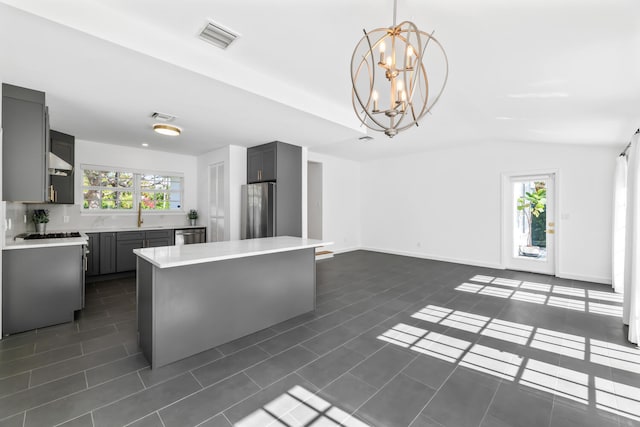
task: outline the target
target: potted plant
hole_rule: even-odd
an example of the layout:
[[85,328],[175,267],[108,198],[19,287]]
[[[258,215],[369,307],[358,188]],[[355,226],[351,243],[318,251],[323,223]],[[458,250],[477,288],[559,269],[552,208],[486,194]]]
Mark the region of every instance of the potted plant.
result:
[[35,225],[36,232],[40,234],[46,234],[46,225],[49,221],[49,211],[44,209],[35,209],[32,215],[32,219]]
[[533,221],[533,217],[537,218],[545,211],[546,205],[546,188],[542,185],[536,185],[534,192],[525,192],[525,196],[517,198],[517,210],[523,214],[528,224],[527,235],[527,245],[520,247],[520,254],[526,256],[538,256],[540,253],[540,249],[538,246],[534,246],[532,241]]
[[197,225],[196,224],[196,221],[198,217],[198,213],[196,209],[190,209],[187,215],[190,221],[190,225],[193,226]]

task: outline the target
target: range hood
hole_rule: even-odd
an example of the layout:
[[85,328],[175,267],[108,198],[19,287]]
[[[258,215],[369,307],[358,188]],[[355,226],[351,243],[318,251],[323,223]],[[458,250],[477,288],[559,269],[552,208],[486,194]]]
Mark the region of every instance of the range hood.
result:
[[73,170],[73,166],[58,156],[51,152],[49,152],[49,174],[57,176],[67,176]]

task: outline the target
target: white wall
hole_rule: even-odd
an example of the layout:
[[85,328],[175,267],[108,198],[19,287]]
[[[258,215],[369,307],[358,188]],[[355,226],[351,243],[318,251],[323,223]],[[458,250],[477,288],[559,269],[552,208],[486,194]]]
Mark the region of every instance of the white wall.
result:
[[[323,240],[333,241],[334,245],[326,248],[337,253],[359,248],[361,244],[361,229],[360,225],[361,219],[361,190],[360,163],[352,161],[315,153],[309,151],[302,170],[306,172],[306,160],[322,164],[323,172],[322,182],[323,194],[322,228],[323,232]],[[303,181],[303,212],[306,211],[307,192],[306,177]],[[303,233],[306,233],[306,219],[303,223]]]
[[241,186],[246,183],[246,148],[230,145],[201,155],[197,157],[198,195],[197,207],[200,215],[199,223],[208,227],[209,209],[208,197],[209,193],[209,177],[208,170],[210,165],[218,163],[224,163],[225,194],[224,198],[225,208],[225,240],[240,240]]
[[614,162],[619,150],[604,148],[534,144],[494,143],[433,151],[402,157],[362,163],[362,240],[364,248],[484,266],[501,268],[501,174],[505,172],[526,172],[547,169],[557,169],[560,177],[557,190],[558,211],[556,225],[558,257],[557,276],[607,283],[611,280],[610,240],[612,195]]

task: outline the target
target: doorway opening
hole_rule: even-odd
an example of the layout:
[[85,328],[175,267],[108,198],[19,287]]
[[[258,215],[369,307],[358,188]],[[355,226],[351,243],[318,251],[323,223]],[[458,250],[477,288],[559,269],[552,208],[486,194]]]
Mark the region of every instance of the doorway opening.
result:
[[504,219],[503,261],[506,268],[550,275],[555,275],[555,173],[533,175],[512,175],[504,177],[503,188]]
[[[309,161],[307,164],[307,238],[322,240],[323,238],[323,164],[318,162],[313,162]],[[316,249],[316,260],[324,259],[333,257],[333,252],[320,247]]]
[[307,197],[307,213],[308,217],[307,226],[307,237],[313,239],[322,239],[323,232],[322,221],[322,178],[323,172],[322,167],[322,163],[314,162],[308,162]]

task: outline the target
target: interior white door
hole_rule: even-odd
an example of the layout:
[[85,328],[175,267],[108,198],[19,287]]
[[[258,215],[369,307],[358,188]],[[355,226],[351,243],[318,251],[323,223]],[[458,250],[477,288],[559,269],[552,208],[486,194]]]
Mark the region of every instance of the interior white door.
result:
[[208,242],[214,242],[225,240],[225,213],[224,190],[224,163],[220,162],[215,164],[209,165],[209,225],[208,229],[209,235]]
[[505,266],[510,269],[552,275],[556,274],[555,259],[555,245],[556,239],[555,216],[555,173],[523,176],[508,176],[503,186],[503,194],[505,230],[505,237],[503,243],[503,252]]

